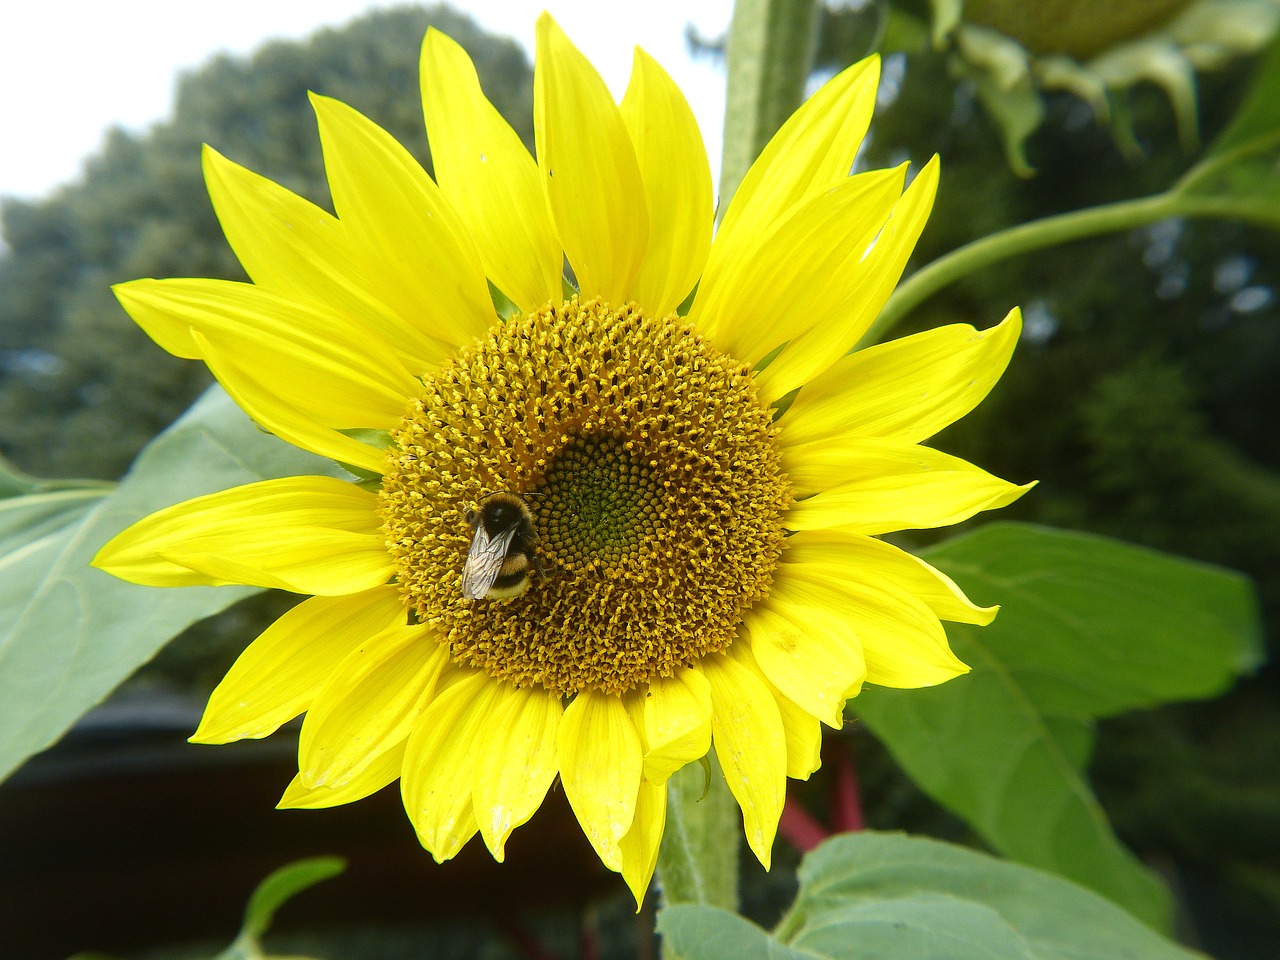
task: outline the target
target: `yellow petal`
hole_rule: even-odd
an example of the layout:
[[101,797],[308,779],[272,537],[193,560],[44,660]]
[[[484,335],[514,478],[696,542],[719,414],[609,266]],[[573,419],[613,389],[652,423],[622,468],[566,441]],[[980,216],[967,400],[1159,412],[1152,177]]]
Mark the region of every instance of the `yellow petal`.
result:
[[844,445],[787,448],[783,458],[788,470],[803,463],[807,484],[824,491],[793,505],[784,521],[790,530],[840,529],[863,534],[879,534],[905,529],[931,528],[955,524],[983,510],[1006,506],[1035,485],[1017,486],[992,475],[963,460],[926,447],[889,440],[859,438]]
[[416,316],[425,333],[457,347],[484,333],[496,321],[483,267],[473,241],[442,193],[413,157],[386,132],[343,103],[312,94],[327,174],[335,209],[348,234],[355,259],[346,269],[360,271],[377,280],[379,299],[401,316]]
[[787,777],[806,781],[821,765],[821,748],[822,738],[820,721],[775,689],[774,691],[785,732],[787,752]]
[[864,276],[862,265],[870,248],[900,197],[905,168],[878,170],[843,179],[835,188],[793,209],[749,246],[745,245],[739,258],[704,275],[688,317],[722,349],[751,366],[785,342],[798,342],[817,325],[830,326],[839,333],[858,321],[856,297]]
[[1021,331],[1021,314],[1016,308],[996,327],[981,332],[966,324],[949,325],[860,350],[838,361],[828,370],[804,386],[782,418],[782,443],[786,446],[826,442],[836,437],[869,436],[919,443],[968,413],[988,394],[1006,368]]
[[712,712],[710,690],[705,678],[697,668],[680,668],[672,677],[651,679],[642,701],[641,719],[645,751],[644,762],[644,777],[656,784],[664,784],[673,773],[688,763],[705,756],[710,748]]
[[588,839],[607,868],[618,872],[622,865],[619,843],[631,828],[642,771],[642,756],[640,739],[620,697],[592,691],[578,693],[565,709],[558,736],[559,767],[566,795]]
[[306,786],[340,786],[364,771],[375,757],[404,742],[435,692],[438,678],[449,660],[447,646],[436,641],[427,625],[406,625],[403,621],[364,641],[344,659],[315,698],[304,721],[299,740],[299,771]]
[[621,873],[635,899],[639,911],[656,866],[659,848],[665,824],[667,789],[666,784],[655,784],[646,779],[642,779],[638,793],[635,813],[631,827],[620,843],[622,862]]
[[466,671],[440,692],[420,717],[407,745],[401,781],[404,806],[422,844],[439,863],[452,858],[477,831],[478,825],[472,810],[472,795],[476,748],[489,721],[500,686],[480,671]]
[[[384,584],[394,571],[380,529],[376,497],[347,482],[325,477],[303,476],[257,482],[187,501],[154,513],[116,536],[95,557],[93,565],[125,580],[151,586],[182,586],[242,583],[331,596],[358,593]],[[222,576],[234,567],[235,577]]]
[[[729,204],[710,253],[703,283],[714,280],[721,269],[740,260],[746,250],[753,248],[791,208],[829,189],[847,177],[872,115],[879,74],[879,59],[873,56],[851,66],[824,85],[789,118],[751,166]],[[707,330],[718,343],[723,329]]]
[[377,448],[340,432],[332,426],[320,422],[305,405],[300,405],[276,393],[271,383],[262,381],[230,358],[230,350],[225,357],[221,348],[209,342],[196,330],[191,335],[197,343],[207,366],[235,403],[263,429],[287,442],[321,456],[377,474],[385,473],[387,453],[385,449]]
[[714,206],[710,167],[697,122],[685,98],[668,74],[644,51],[636,47],[629,84],[619,108],[633,145],[646,199],[649,228],[649,247],[633,288],[632,298],[653,316],[664,316],[674,311],[692,289],[702,271],[710,248]]
[[938,181],[938,162],[935,156],[921,171],[893,208],[893,212],[863,259],[841,265],[836,276],[842,281],[829,291],[826,299],[814,305],[813,324],[808,330],[793,338],[781,355],[760,372],[756,379],[762,402],[771,404],[827,369],[855,346],[878,315],[900,278],[931,211]]
[[321,786],[308,788],[303,781],[301,774],[295,776],[285,791],[277,805],[277,809],[312,809],[327,808],[353,802],[374,794],[399,778],[406,744],[402,742],[377,755],[363,771],[338,787]]
[[537,157],[545,192],[564,251],[572,267],[584,298],[600,297],[617,307],[629,301],[649,242],[649,225],[643,184],[632,145],[618,109],[601,77],[545,11],[538,17],[535,66],[534,114]]
[[377,298],[376,280],[363,272],[350,269],[354,256],[342,224],[336,217],[283,187],[240,166],[206,145],[203,154],[203,169],[210,196],[227,240],[254,284],[296,301],[309,303],[350,319],[353,327],[368,323],[393,345],[411,369],[422,371],[433,368],[450,353],[448,345],[426,335],[416,314],[406,317],[395,313]]
[[[813,716],[835,729],[842,727],[844,705],[850,690],[856,690],[865,678],[866,667],[858,633],[836,611],[819,603],[806,604],[787,600],[786,595],[772,588],[768,602],[753,607],[745,617],[749,645],[761,673],[787,697]],[[791,568],[779,568],[778,577]]]
[[385,465],[385,453],[337,432],[336,428],[388,429],[396,424],[408,398],[417,392],[416,382],[377,329],[248,284],[216,280],[140,280],[113,288],[121,303],[157,343],[176,356],[203,358],[234,400],[257,422],[283,439],[324,456],[380,473]]
[[[783,694],[765,676],[765,682],[776,701],[785,732],[787,753],[787,778],[806,780],[820,767],[822,737],[820,721]],[[746,659],[748,665],[753,661]]]
[[488,278],[524,312],[530,312],[561,296],[563,256],[546,201],[536,163],[516,133],[482,93],[473,63],[458,43],[431,27],[423,43],[421,62],[422,99],[433,164],[438,184],[475,240]]
[[129,314],[157,343],[176,356],[204,358],[203,337],[248,378],[283,400],[306,409],[311,417],[334,427],[388,429],[400,421],[409,398],[417,395],[418,383],[380,331],[363,319],[349,318],[250,284],[219,280],[179,279],[171,280],[140,280],[115,286],[114,291]]
[[998,606],[982,607],[975,605],[951,578],[922,560],[893,545],[871,537],[837,531],[800,531],[789,537],[782,559],[784,563],[805,563],[829,571],[832,576],[862,583],[877,589],[898,588],[918,598],[940,619],[985,625],[994,619]]
[[562,710],[560,697],[541,690],[521,689],[501,684],[497,701],[479,736],[476,752],[473,791],[473,811],[483,837],[495,860],[503,862],[505,843],[514,828],[526,822],[540,806],[558,770],[556,742]]
[[241,739],[265,737],[307,709],[318,691],[344,658],[365,640],[405,618],[404,606],[395,586],[381,586],[353,596],[308,598],[281,616],[244,650],[212,693],[197,731],[189,740],[198,743],[225,743]]
[[746,841],[766,870],[771,863],[771,849],[785,797],[787,758],[786,738],[776,700],[756,667],[750,663],[742,644],[735,644],[733,657],[718,654],[703,658],[702,667],[710,683],[714,710],[713,743],[728,786],[742,809]]
[[969,668],[952,653],[939,620],[920,600],[895,585],[881,584],[874,587],[836,574],[823,565],[795,562],[781,565],[771,587],[770,605],[809,611],[816,607],[845,622],[859,639],[866,664],[866,682],[895,687],[917,687],[935,685],[967,672]]

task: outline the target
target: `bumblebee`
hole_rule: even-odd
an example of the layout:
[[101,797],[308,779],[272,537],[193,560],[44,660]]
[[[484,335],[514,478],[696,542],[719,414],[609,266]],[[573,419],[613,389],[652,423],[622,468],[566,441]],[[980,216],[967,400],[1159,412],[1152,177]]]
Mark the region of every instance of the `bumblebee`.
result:
[[508,599],[520,596],[528,588],[530,570],[542,571],[533,548],[537,538],[532,515],[524,499],[512,493],[500,492],[487,496],[480,502],[478,510],[467,510],[466,519],[473,528],[473,539],[463,567],[460,583],[463,595],[470,599]]

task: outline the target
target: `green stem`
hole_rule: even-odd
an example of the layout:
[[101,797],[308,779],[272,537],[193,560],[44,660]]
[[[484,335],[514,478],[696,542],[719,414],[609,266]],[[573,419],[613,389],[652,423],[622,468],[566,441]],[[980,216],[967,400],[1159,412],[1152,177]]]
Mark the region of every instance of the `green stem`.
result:
[[[801,101],[812,62],[819,0],[736,0],[727,43],[728,82],[719,206],[721,214],[756,157]],[[704,765],[690,764],[669,778],[667,819],[659,851],[657,870],[662,908],[682,903],[713,906],[736,912],[738,905],[738,861],[742,835],[740,814],[712,753]]]
[[1161,194],[1062,214],[1023,224],[980,238],[941,257],[913,274],[898,287],[864,337],[859,346],[877,342],[910,311],[944,287],[985,267],[1011,257],[1074,240],[1133,228],[1175,215],[1194,215],[1202,211],[1189,210],[1185,198],[1180,199],[1171,194]]
[[[736,0],[727,41],[727,95],[719,205],[721,214],[756,157],[801,101],[813,60],[819,0]],[[689,764],[669,780],[667,820],[659,852],[657,869],[663,907],[681,903],[710,905],[736,911],[738,867],[741,826],[737,807],[711,754],[705,765]]]
[[775,132],[800,104],[814,53],[818,7],[816,0],[736,0],[726,46],[728,82],[718,210],[723,212],[745,173]]

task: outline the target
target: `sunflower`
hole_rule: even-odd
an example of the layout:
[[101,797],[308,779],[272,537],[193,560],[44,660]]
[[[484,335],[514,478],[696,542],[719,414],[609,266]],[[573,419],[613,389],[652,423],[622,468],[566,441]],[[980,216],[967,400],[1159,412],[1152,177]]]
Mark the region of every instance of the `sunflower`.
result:
[[[138,280],[115,288],[122,305],[159,345],[178,356],[202,359],[246,412],[278,437],[348,466],[356,482],[306,475],[254,483],[175,505],[140,521],[103,547],[94,564],[132,582],[160,586],[247,584],[310,595],[255,639],[214,691],[193,742],[262,738],[302,713],[298,771],[280,806],[325,807],[361,799],[399,779],[406,811],[423,846],[443,861],[478,833],[498,861],[513,829],[533,816],[557,776],[592,847],[641,899],[655,867],[670,774],[713,749],[742,811],[747,843],[767,867],[788,777],[807,778],[817,767],[821,724],[839,729],[845,702],[867,682],[905,688],[937,684],[967,670],[950,651],[939,619],[988,623],[995,609],[974,606],[950,579],[878,535],[951,524],[1015,499],[1025,490],[920,443],[976,405],[1004,371],[1020,328],[1017,311],[985,333],[958,324],[850,353],[892,290],[930,210],[939,172],[935,158],[904,189],[905,169],[849,174],[873,107],[879,63],[867,59],[833,78],[788,121],[744,179],[712,243],[713,197],[706,153],[689,106],[666,73],[639,49],[621,104],[547,14],[537,24],[535,160],[481,92],[473,64],[455,41],[431,30],[421,50],[422,96],[436,180],[383,130],[340,102],[313,95],[336,216],[206,149],[205,176],[221,225],[252,283],[200,279]],[[475,513],[495,492],[518,498],[536,534],[514,598],[469,599],[459,576],[485,521]]]

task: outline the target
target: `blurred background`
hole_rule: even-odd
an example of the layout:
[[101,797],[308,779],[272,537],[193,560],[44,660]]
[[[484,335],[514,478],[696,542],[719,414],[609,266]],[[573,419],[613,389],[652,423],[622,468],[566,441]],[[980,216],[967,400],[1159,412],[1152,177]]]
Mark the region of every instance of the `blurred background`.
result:
[[[0,158],[0,450],[15,467],[44,478],[113,478],[211,382],[205,367],[165,355],[118,308],[108,285],[144,276],[244,277],[214,219],[200,175],[201,143],[325,206],[329,201],[307,90],[340,98],[379,122],[429,166],[416,82],[419,42],[431,23],[468,48],[488,95],[532,148],[532,22],[543,4],[511,1],[455,8],[359,3],[222,4],[180,21],[185,6],[119,2],[78,23],[50,8],[3,14],[6,142]],[[185,744],[207,693],[246,642],[293,599],[265,593],[189,630],[63,741],[0,786],[0,956],[56,957],[91,949],[133,956],[202,955],[192,941],[229,942],[252,884],[290,858],[340,851],[352,859],[349,873],[302,896],[281,915],[281,944],[327,956],[648,956],[652,916],[634,917],[620,880],[595,862],[559,794],[513,841],[507,865],[495,866],[478,848],[439,868],[419,849],[393,791],[349,810],[277,813],[271,809],[295,769],[288,735],[212,752]],[[1240,570],[1257,580],[1272,651],[1280,622],[1280,233],[1227,220],[1174,220],[1017,258],[982,272],[925,303],[895,333],[960,321],[987,327],[1018,302],[1025,312],[1024,342],[991,399],[936,442],[1000,476],[1041,483],[1005,516],[1112,536]],[[992,94],[969,43],[933,43],[927,3],[830,2],[817,23],[814,82],[878,48],[885,56],[880,108],[858,166],[868,168],[943,156],[943,185],[914,267],[987,233],[1046,215],[1157,192],[1171,185],[1239,107],[1257,67],[1257,43],[1194,72],[1193,128],[1169,88],[1139,79],[1111,101],[1105,123],[1079,88],[1035,91],[1041,111],[1028,123]],[[1174,885],[1186,941],[1224,960],[1271,957],[1280,932],[1280,670],[1267,666],[1215,703],[1172,706],[1103,723],[1091,775],[1119,835]],[[655,54],[690,97],[718,163],[729,2],[702,4],[546,4],[620,97],[635,43]],[[827,746],[856,760],[868,825],[966,839],[965,828],[918,792],[871,737],[854,725]],[[1007,31],[1024,50],[1094,62],[1126,37],[1042,36],[1033,22],[1000,20],[1001,3],[968,4],[979,31]],[[770,924],[789,900],[793,852],[781,840],[772,877],[744,864],[747,914]],[[1125,28],[1143,38],[1188,2],[1138,4],[1148,13]],[[797,790],[812,810],[825,810],[836,763]]]

